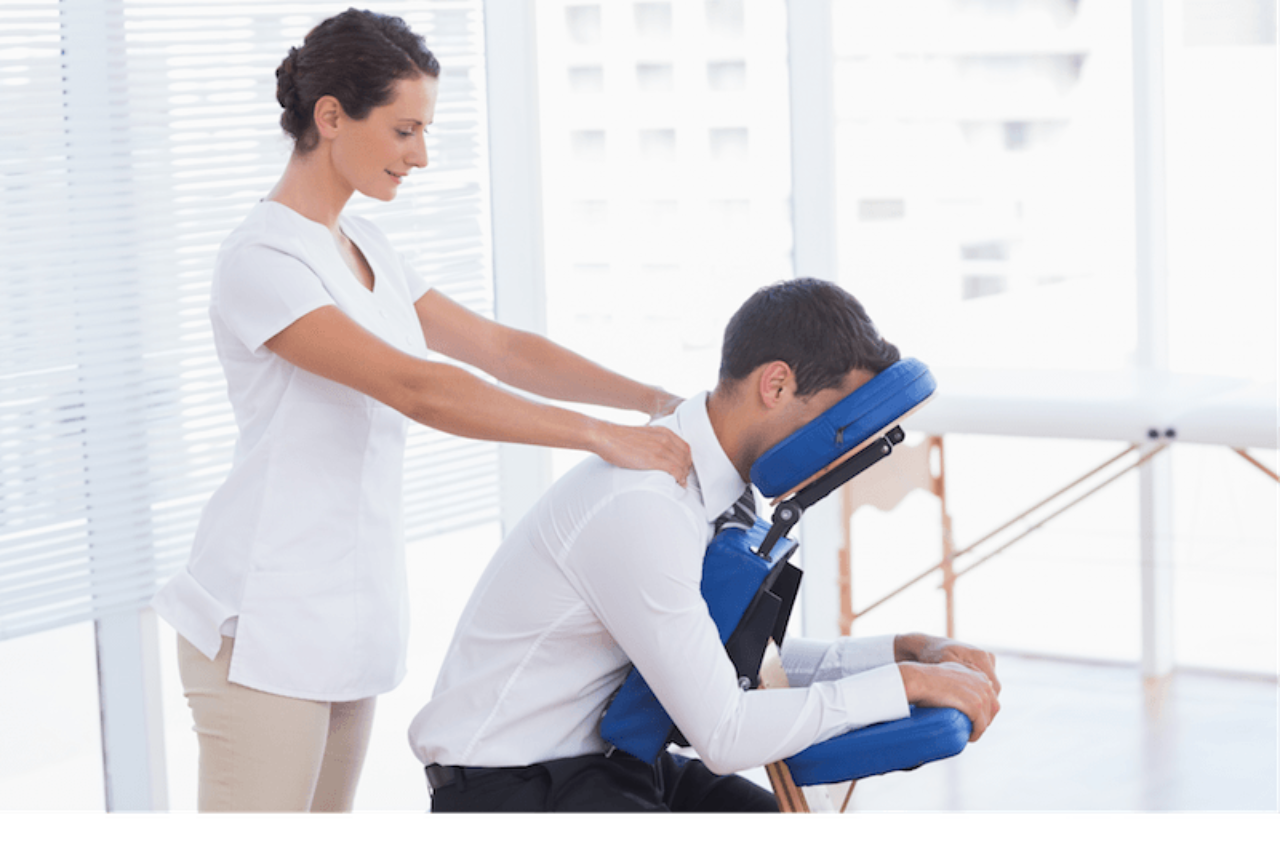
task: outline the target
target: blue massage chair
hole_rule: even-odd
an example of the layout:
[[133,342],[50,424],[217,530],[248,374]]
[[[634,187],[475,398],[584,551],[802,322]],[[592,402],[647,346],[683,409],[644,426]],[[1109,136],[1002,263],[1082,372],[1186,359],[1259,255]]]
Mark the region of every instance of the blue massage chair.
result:
[[[805,510],[887,456],[904,438],[899,422],[932,397],[937,384],[927,367],[915,359],[902,359],[761,456],[750,471],[753,484],[768,499],[780,498],[770,523],[758,518],[751,529],[726,528],[712,539],[704,559],[701,590],[744,689],[759,688],[761,667],[771,641],[781,648],[803,573],[791,561],[799,546],[787,536]],[[906,770],[960,753],[968,742],[972,725],[962,713],[949,708],[912,707],[910,718],[865,727],[813,745],[768,770],[782,810],[809,810],[797,788],[849,781],[898,770]],[[638,672],[633,669],[610,703],[601,721],[601,735],[613,746],[650,763],[670,744],[688,744]]]

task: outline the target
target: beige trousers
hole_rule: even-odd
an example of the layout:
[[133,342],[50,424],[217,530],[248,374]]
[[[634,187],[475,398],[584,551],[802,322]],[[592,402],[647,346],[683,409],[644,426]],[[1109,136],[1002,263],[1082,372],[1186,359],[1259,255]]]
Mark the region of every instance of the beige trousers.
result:
[[312,701],[275,695],[227,682],[233,639],[224,637],[218,657],[211,661],[179,635],[178,664],[184,691],[193,715],[199,746],[198,811],[203,812],[350,812],[370,736],[376,698],[347,702]]

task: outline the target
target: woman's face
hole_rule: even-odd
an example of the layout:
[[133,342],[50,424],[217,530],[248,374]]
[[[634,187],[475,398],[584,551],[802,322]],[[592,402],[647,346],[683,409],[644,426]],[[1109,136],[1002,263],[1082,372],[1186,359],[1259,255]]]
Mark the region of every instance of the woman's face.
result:
[[421,75],[396,81],[391,102],[375,108],[363,120],[353,120],[342,113],[332,146],[333,163],[338,173],[352,189],[370,197],[386,201],[394,199],[401,182],[413,168],[425,168],[428,163],[425,140],[426,129],[433,121],[439,82],[437,77]]

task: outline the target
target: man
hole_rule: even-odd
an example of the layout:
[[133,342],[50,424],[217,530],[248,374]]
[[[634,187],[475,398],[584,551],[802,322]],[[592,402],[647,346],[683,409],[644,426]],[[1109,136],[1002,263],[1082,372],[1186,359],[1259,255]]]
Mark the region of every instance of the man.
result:
[[[993,657],[977,648],[917,634],[823,643],[788,637],[782,651],[792,689],[742,692],[700,592],[701,565],[716,522],[745,494],[752,464],[760,455],[899,359],[897,349],[882,339],[856,299],[832,283],[803,279],[765,287],[745,302],[726,327],[719,380],[714,392],[693,396],[662,422],[690,443],[694,470],[685,489],[664,473],[623,470],[590,458],[561,478],[513,530],[495,554],[461,617],[430,702],[419,712],[410,729],[411,745],[426,766],[435,811],[718,811],[777,810],[771,793],[733,772],[770,763],[853,728],[908,716],[908,704],[956,707],[971,719],[976,740],[999,709]],[[664,752],[654,766],[608,747],[597,732],[601,714],[634,663],[701,760]]]

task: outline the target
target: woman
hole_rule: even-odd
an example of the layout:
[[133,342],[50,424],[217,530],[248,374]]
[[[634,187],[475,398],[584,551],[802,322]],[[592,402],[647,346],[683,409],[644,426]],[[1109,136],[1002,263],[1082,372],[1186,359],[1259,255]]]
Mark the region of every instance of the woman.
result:
[[690,465],[689,448],[668,429],[618,426],[507,393],[464,370],[428,359],[428,349],[472,365],[511,385],[545,397],[664,414],[680,400],[664,391],[628,380],[538,337],[490,322],[433,291],[398,255],[375,225],[341,212],[354,192],[389,201],[410,171],[428,165],[424,138],[435,108],[440,66],[424,44],[399,18],[351,10],[319,24],[277,69],[281,122],[296,147],[280,181],[224,243],[215,267],[210,310],[217,348],[240,432],[232,470],[203,513],[188,566],[158,593],[152,605],[179,633],[179,668],[200,743],[199,810],[350,810],[370,731],[375,695],[392,689],[403,677],[408,620],[399,491],[407,418],[470,438],[589,450],[620,466],[666,470],[683,483]]

